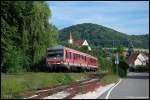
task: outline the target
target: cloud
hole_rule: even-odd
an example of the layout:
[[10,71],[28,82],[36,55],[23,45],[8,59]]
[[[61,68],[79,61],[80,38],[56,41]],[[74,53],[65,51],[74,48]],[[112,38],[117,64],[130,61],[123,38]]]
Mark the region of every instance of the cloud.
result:
[[149,20],[149,2],[145,1],[138,1],[136,2],[126,1],[84,1],[51,1],[53,2],[48,2],[51,10],[52,10],[52,18],[48,21],[56,25],[59,29],[62,28],[72,25],[89,22],[98,24],[113,28],[122,32],[125,32],[131,34],[148,33],[149,31],[149,27],[148,29],[149,23],[148,24]]

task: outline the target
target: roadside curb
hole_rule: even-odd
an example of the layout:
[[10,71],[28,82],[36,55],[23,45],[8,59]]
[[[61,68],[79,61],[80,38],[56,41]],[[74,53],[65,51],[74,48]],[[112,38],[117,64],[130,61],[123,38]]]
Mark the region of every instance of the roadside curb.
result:
[[[111,89],[113,89],[113,87],[117,86],[119,82],[121,82],[122,79],[121,78],[116,83],[115,82],[114,85],[107,89],[108,90],[102,91],[98,98],[101,96],[106,92],[108,91],[109,92],[109,91],[111,92],[112,90]],[[109,96],[107,92],[107,95],[106,95],[105,99],[108,99],[108,97]],[[111,90],[111,91],[110,91]],[[110,94],[110,93],[109,93]],[[108,96],[107,95],[108,95]],[[106,98],[107,97],[107,98]]]
[[116,82],[114,86],[111,87],[106,96],[105,99],[108,99],[111,92],[122,80],[121,77],[118,82]]

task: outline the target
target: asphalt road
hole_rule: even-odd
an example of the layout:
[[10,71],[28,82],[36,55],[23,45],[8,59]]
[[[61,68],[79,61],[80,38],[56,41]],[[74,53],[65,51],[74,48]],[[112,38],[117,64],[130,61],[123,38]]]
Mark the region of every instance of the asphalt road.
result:
[[[110,93],[110,96],[109,94],[108,99],[149,99],[149,73],[129,73],[127,77],[122,79],[122,81],[115,87],[113,89]],[[106,99],[106,97],[110,89],[107,91],[98,98],[99,99]]]

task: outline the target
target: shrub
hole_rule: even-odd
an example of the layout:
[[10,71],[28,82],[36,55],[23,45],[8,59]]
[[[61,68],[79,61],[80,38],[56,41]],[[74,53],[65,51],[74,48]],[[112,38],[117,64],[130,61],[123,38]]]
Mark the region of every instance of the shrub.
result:
[[137,65],[135,69],[135,71],[142,72],[149,72],[149,64],[145,65]]
[[[123,60],[119,62],[118,67],[118,75],[121,77],[126,77],[127,75],[128,64]],[[112,67],[113,73],[116,73],[117,75],[117,67],[116,69],[117,65],[115,64],[114,63]]]
[[119,76],[122,77],[126,77],[127,75],[128,64],[124,61],[121,61],[119,64],[119,66],[118,71],[119,69],[118,73],[119,71]]

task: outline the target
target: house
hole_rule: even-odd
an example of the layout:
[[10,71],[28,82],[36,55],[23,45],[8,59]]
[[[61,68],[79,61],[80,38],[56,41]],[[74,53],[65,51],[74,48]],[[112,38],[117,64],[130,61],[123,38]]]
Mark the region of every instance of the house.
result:
[[143,53],[138,52],[135,52],[131,53],[131,54],[127,59],[127,65],[128,63],[129,67],[136,68],[137,65],[146,65],[149,61],[149,57],[148,57]]
[[73,44],[74,43],[77,47],[86,46],[87,46],[89,51],[91,51],[91,48],[88,43],[87,40],[79,40],[73,41],[72,34],[70,31],[68,41],[69,44]]
[[146,60],[147,65],[148,63],[149,65],[149,53],[144,53],[143,57],[144,56]]
[[87,40],[77,40],[76,42],[75,40],[75,45],[79,47],[83,46],[87,46],[89,48],[87,49],[91,51],[91,48],[88,43]]

